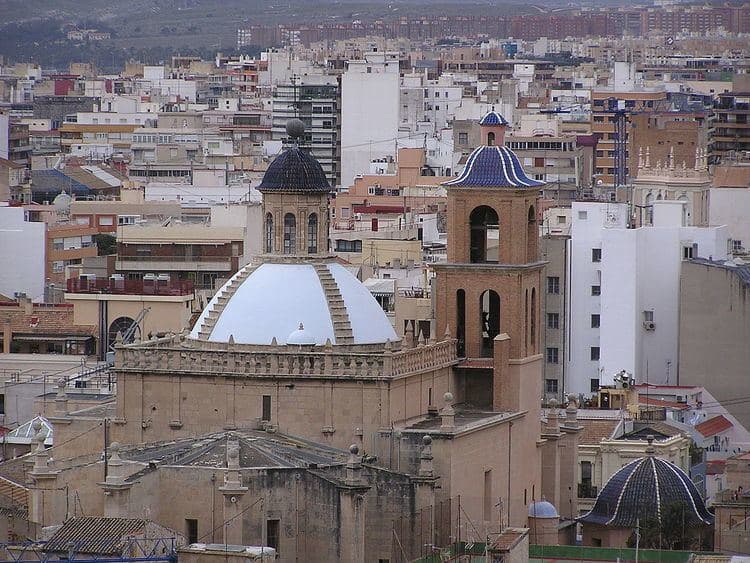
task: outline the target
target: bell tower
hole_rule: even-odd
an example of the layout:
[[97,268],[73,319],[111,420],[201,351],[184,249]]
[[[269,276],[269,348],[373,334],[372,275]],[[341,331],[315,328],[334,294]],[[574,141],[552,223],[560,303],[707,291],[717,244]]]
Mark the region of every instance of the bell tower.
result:
[[291,119],[286,126],[287,134],[295,145],[281,153],[271,164],[258,188],[263,195],[262,249],[266,260],[273,256],[288,256],[318,258],[328,255],[328,200],[331,187],[320,164],[307,152],[297,146],[304,133],[304,125],[300,119]]
[[436,266],[435,315],[438,330],[448,329],[458,341],[458,355],[465,358],[458,380],[463,389],[464,401],[499,410],[538,410],[541,393],[540,317],[542,272],[544,265],[538,254],[537,203],[542,183],[527,177],[516,154],[503,144],[508,122],[494,109],[480,120],[483,144],[468,157],[464,171],[457,177],[444,183],[448,193],[448,262]]

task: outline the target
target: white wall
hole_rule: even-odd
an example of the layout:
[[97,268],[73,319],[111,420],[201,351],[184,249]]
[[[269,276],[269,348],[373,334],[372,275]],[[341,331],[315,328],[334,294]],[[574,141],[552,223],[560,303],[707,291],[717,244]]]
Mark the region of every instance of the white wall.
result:
[[0,113],[0,158],[8,159],[9,153],[9,116],[6,114]]
[[[681,267],[685,249],[692,249],[693,256],[718,260],[726,259],[728,232],[727,227],[682,227],[684,203],[676,201],[654,201],[654,225],[633,229],[625,228],[626,206],[619,204],[593,203],[574,203],[570,247],[568,316],[570,356],[566,381],[570,392],[590,394],[590,379],[599,377],[601,385],[611,385],[615,374],[624,369],[633,374],[638,382],[673,386],[677,380],[679,335],[679,288]],[[601,276],[601,297],[591,297],[590,287]],[[654,330],[646,330],[644,311],[653,311]],[[599,264],[591,262],[591,248],[602,248],[602,258]],[[591,314],[599,312],[600,329],[591,328]],[[599,346],[600,358],[598,362],[591,360],[591,346]],[[588,212],[585,222],[579,216],[579,210]],[[606,220],[617,209],[618,218]]]
[[603,232],[605,228],[625,228],[627,221],[627,206],[622,204],[574,203],[572,211],[571,238],[568,242],[569,248],[567,312],[569,332],[567,353],[564,360],[560,352],[560,361],[567,361],[566,372],[566,392],[590,394],[591,379],[600,379],[599,362],[591,360],[591,347],[600,346],[600,329],[591,327],[591,314],[601,314],[601,297],[590,294],[592,286],[601,284],[601,273],[602,263],[592,261],[592,248],[602,248]]
[[44,295],[45,269],[45,224],[40,222],[25,222],[25,210],[20,207],[9,207],[0,205],[0,262],[3,266],[0,270],[0,294],[13,298],[15,292],[25,292],[30,299],[42,302]]
[[742,241],[742,247],[750,248],[750,211],[750,188],[714,188],[710,190],[709,225],[724,225],[728,226],[729,236],[733,239]]
[[349,67],[342,77],[341,144],[341,186],[351,186],[355,175],[366,173],[371,159],[395,155],[399,121],[399,82],[398,61],[368,61],[358,60],[349,62]]

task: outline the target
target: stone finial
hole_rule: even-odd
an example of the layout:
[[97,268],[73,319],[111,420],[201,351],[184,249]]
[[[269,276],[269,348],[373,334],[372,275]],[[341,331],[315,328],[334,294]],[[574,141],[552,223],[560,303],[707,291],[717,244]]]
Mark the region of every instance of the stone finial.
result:
[[432,438],[428,435],[423,435],[422,442],[423,446],[420,455],[420,461],[418,473],[420,477],[434,477],[433,457],[431,448]]
[[56,399],[67,399],[66,391],[67,381],[63,376],[57,380],[57,392]]
[[125,461],[120,457],[121,445],[117,442],[112,442],[108,448],[107,473],[106,484],[111,485],[120,485],[124,483],[126,475],[125,468]]
[[643,152],[643,147],[639,147],[638,154],[638,168],[639,170],[643,168],[644,167]]
[[565,410],[565,426],[569,428],[578,428],[577,416],[578,404],[576,396],[573,394],[569,395],[569,400]]
[[648,145],[646,148],[645,155],[644,169],[649,169],[651,168],[650,153],[650,148]]
[[450,340],[451,338],[451,333],[450,326],[447,322],[444,334],[444,339],[446,340]]
[[701,169],[700,161],[701,159],[701,150],[699,146],[696,146],[695,153],[695,157],[694,170],[696,171],[700,171]]
[[275,336],[272,337],[271,346],[278,346],[278,342]]
[[673,171],[675,168],[674,146],[670,146],[670,149],[668,159],[668,165],[669,169]]
[[40,419],[35,419],[32,424],[32,428],[34,431],[34,440],[36,443],[34,450],[34,458],[33,473],[42,473],[48,471],[48,459],[49,457],[45,447],[46,436],[42,429],[42,423]]
[[115,344],[118,345],[122,345],[123,343],[123,336],[121,331],[117,331],[115,339]]
[[228,340],[228,344],[230,347],[234,345],[235,343],[234,337],[233,334],[230,334]]
[[645,451],[648,456],[654,456],[655,454],[655,447],[653,446],[654,440],[654,435],[650,434],[647,436],[647,440],[648,444]]
[[347,485],[356,485],[361,483],[362,475],[361,477],[362,469],[361,460],[359,456],[359,446],[353,443],[349,448],[349,456],[346,465],[346,474],[345,481]]
[[554,398],[549,401],[549,408],[550,408],[547,419],[547,431],[557,431],[559,428],[559,420],[558,401]]
[[452,405],[454,398],[452,393],[446,392],[443,397],[444,399],[445,405],[440,412],[441,418],[441,430],[446,431],[455,429],[455,411]]

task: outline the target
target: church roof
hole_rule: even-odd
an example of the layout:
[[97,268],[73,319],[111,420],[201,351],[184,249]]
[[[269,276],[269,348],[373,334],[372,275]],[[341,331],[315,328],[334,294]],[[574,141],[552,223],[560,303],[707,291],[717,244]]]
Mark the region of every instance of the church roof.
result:
[[443,185],[458,187],[507,187],[514,188],[537,187],[545,183],[532,179],[527,176],[516,154],[506,146],[480,146],[475,149],[468,158],[464,170],[458,177],[443,183]]
[[498,112],[497,113],[494,109],[483,116],[479,122],[479,126],[491,126],[508,125],[508,121]]
[[262,192],[284,191],[297,193],[302,192],[329,192],[331,187],[319,162],[308,152],[297,147],[293,147],[284,151],[274,159],[267,169],[261,182],[257,189]]
[[[269,263],[260,265],[237,286],[232,279],[214,296],[195,324],[190,337],[198,337],[212,310],[216,309],[219,314],[208,336],[210,342],[229,342],[230,335],[237,344],[270,345],[274,337],[279,345],[300,343],[298,330],[301,322],[304,327],[304,341],[323,346],[329,338],[332,344],[337,344],[332,311],[339,309],[338,293],[341,299],[351,327],[353,339],[352,344],[382,344],[399,340],[384,311],[366,287],[342,265],[335,263],[316,265],[300,263]],[[321,274],[328,279],[329,274],[318,269],[327,270],[335,282],[326,281],[326,286],[335,285],[338,291],[332,293],[330,288],[324,289]],[[219,305],[219,295],[230,297],[222,309]]]
[[697,489],[688,476],[676,465],[668,461],[650,455],[631,462],[622,468],[609,479],[600,492],[591,511],[579,518],[579,522],[616,527],[635,527],[638,520],[646,520],[656,517],[659,521],[666,510],[673,506],[678,506],[685,511],[684,517],[686,525],[704,525],[713,523],[713,517],[707,510]]

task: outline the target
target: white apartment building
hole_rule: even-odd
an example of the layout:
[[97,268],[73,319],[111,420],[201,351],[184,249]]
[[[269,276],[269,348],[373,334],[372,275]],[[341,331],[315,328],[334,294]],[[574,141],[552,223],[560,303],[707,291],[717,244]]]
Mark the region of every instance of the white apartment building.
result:
[[453,84],[452,75],[442,75],[439,80],[428,80],[423,73],[410,73],[403,76],[400,91],[400,127],[402,131],[426,133],[435,135],[448,126],[453,119],[457,110],[462,104],[463,86]]
[[10,207],[0,203],[0,263],[4,264],[0,272],[0,294],[13,298],[16,293],[24,293],[31,299],[35,301],[42,301],[44,296],[45,270],[45,251],[46,247],[45,230],[46,224],[42,222],[30,222],[26,220],[25,211],[22,207]]
[[366,172],[371,161],[378,158],[395,157],[399,126],[399,53],[378,53],[367,53],[366,59],[349,61],[347,71],[342,75],[341,124],[341,186],[351,186],[355,176]]
[[[632,374],[639,383],[675,385],[678,377],[679,295],[681,264],[684,259],[703,257],[718,260],[726,259],[729,237],[727,227],[685,227],[684,201],[656,201],[653,205],[653,225],[629,230],[627,204],[603,203],[573,203],[571,237],[568,243],[567,325],[569,333],[565,357],[557,360],[566,362],[566,391],[591,395],[602,385],[611,385],[616,374],[623,370]],[[548,357],[555,353],[547,349]]]

